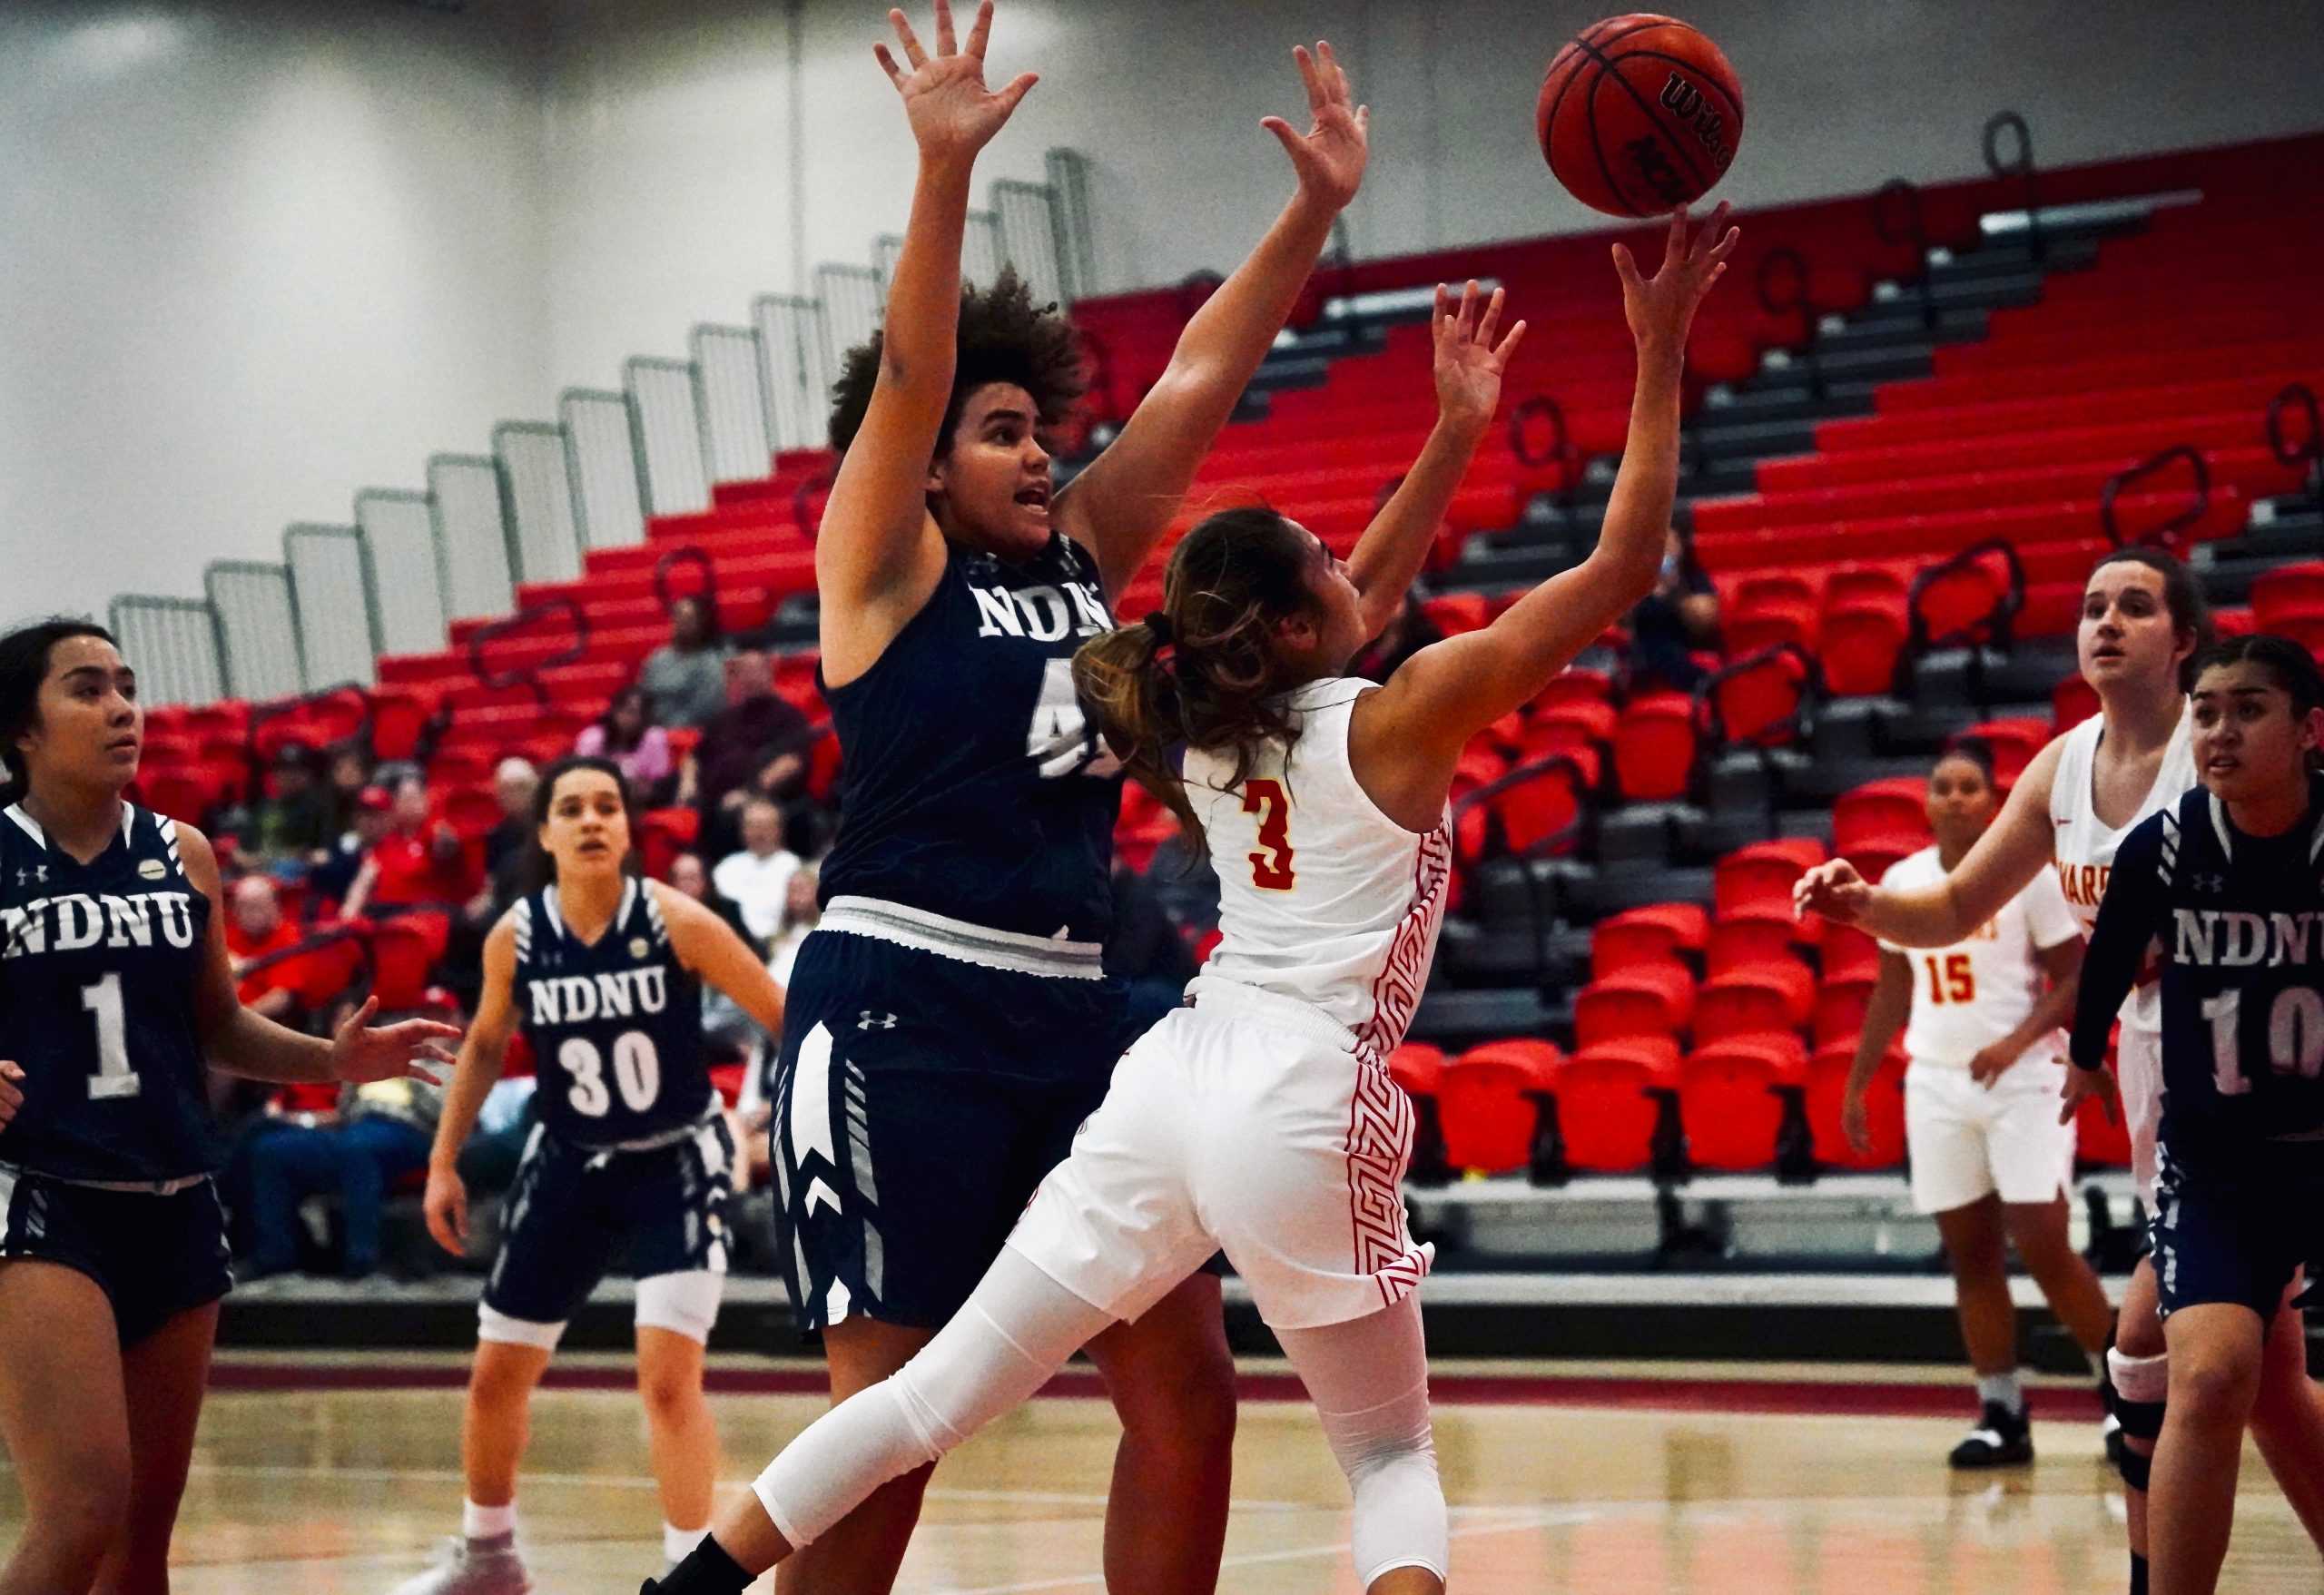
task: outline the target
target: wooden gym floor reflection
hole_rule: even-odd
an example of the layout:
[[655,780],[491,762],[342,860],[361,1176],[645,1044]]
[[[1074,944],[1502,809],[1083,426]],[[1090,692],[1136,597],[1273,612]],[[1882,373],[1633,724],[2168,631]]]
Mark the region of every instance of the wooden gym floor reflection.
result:
[[[1745,1370],[1596,1369],[1581,1383],[1563,1364],[1543,1383],[1523,1367],[1440,1373],[1439,1448],[1455,1533],[1453,1588],[1465,1595],[1798,1591],[1803,1595],[2108,1595],[2123,1588],[2119,1486],[2101,1462],[2086,1394],[2057,1387],[2038,1399],[2038,1465],[1990,1477],[1950,1475],[1941,1461],[1968,1417],[1966,1393],[1865,1370]],[[458,1363],[439,1359],[324,1361],[228,1362],[208,1409],[177,1541],[178,1595],[286,1590],[321,1595],[376,1595],[425,1565],[458,1518]],[[898,1590],[903,1595],[1098,1590],[1103,1497],[1117,1429],[1101,1400],[1046,1397],[980,1435],[942,1468]],[[632,1594],[658,1566],[658,1517],[635,1398],[621,1389],[566,1387],[543,1392],[522,1495],[523,1530],[541,1595]],[[1352,1595],[1344,1488],[1305,1403],[1281,1399],[1282,1379],[1261,1377],[1243,1406],[1223,1591]],[[770,1377],[766,1361],[720,1358],[721,1383],[753,1387],[714,1398],[732,1480],[744,1479],[820,1409],[801,1367]],[[2324,1588],[2316,1556],[2252,1452],[2224,1590],[2287,1591]],[[603,1387],[618,1378],[621,1364],[574,1357],[568,1369]],[[23,1509],[12,1482],[0,1491],[0,1536],[12,1540]]]

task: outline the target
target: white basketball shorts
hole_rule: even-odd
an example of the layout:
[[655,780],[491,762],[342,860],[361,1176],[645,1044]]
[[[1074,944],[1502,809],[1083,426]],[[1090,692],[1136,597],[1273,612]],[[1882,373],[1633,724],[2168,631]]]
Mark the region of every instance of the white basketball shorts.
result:
[[2004,1073],[1990,1088],[1975,1081],[1965,1068],[1913,1062],[1905,1079],[1906,1130],[1913,1205],[1919,1213],[1937,1213],[1965,1206],[1997,1191],[2004,1203],[2034,1205],[2056,1199],[2071,1179],[2076,1143],[2073,1125],[2058,1123],[2064,1063],[2028,1058]]
[[2154,1213],[2159,1167],[2157,1150],[2163,1108],[2162,1042],[2160,1031],[2124,1024],[2118,1031],[2116,1069],[2122,1108],[2131,1144],[2135,1193],[2145,1212]]
[[1116,1069],[1107,1098],[1079,1130],[1069,1157],[1046,1177],[1007,1244],[1079,1297],[1125,1321],[1135,1319],[1221,1248],[1248,1287],[1264,1321],[1281,1329],[1315,1328],[1364,1317],[1410,1295],[1430,1266],[1433,1249],[1412,1242],[1399,1187],[1413,1147],[1413,1106],[1383,1068],[1358,1062],[1349,1032],[1310,1005],[1249,988],[1198,980],[1196,1006],[1173,1011],[1133,1046]]

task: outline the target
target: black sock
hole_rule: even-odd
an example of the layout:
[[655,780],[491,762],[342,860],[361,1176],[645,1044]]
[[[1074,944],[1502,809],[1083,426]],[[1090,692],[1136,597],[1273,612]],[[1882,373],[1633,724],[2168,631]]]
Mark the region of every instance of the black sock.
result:
[[653,1588],[661,1595],[742,1595],[754,1577],[741,1568],[711,1536],[705,1534],[694,1550]]
[[2149,1566],[2147,1557],[2132,1551],[2129,1595],[2148,1595],[2149,1582]]

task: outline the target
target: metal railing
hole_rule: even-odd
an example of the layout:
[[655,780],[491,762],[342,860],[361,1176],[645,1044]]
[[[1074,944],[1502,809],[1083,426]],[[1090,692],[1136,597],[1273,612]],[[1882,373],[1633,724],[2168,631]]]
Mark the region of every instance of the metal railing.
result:
[[517,582],[567,581],[580,575],[582,546],[563,426],[551,423],[507,421],[494,428],[493,442],[510,537],[513,579]]
[[[467,649],[472,673],[487,690],[497,692],[520,686],[529,691],[540,707],[547,709],[550,702],[547,686],[538,679],[543,672],[576,662],[586,655],[592,632],[586,610],[576,599],[560,596],[526,606],[514,615],[478,629],[470,636]],[[553,614],[564,614],[571,623],[574,637],[567,646],[537,662],[494,668],[486,657],[486,649],[495,641],[523,631]]]
[[[2181,444],[2166,448],[2110,477],[2101,488],[2100,523],[2110,542],[2117,548],[2135,544],[2157,546],[2179,553],[2182,534],[2201,521],[2209,509],[2211,470],[2204,455],[2191,445]],[[2140,485],[2182,460],[2191,470],[2191,497],[2188,505],[2153,527],[2143,528],[2126,537],[2119,522],[2118,499],[2128,487]]]
[[1934,281],[1929,267],[1929,246],[1918,186],[1901,177],[1887,181],[1874,195],[1872,204],[1874,231],[1880,241],[1890,246],[1908,247],[1913,251],[1914,272],[1922,326],[1934,330],[1939,320],[1934,292]]
[[247,560],[219,560],[204,568],[204,590],[216,621],[225,694],[248,700],[294,695],[306,688],[306,674],[290,573],[285,565]]
[[509,511],[500,461],[492,457],[446,453],[432,456],[426,464],[430,513],[440,558],[442,599],[447,619],[504,613],[513,606],[518,564],[514,524]]
[[1788,245],[1777,245],[1761,257],[1756,279],[1757,296],[1762,308],[1772,315],[1797,314],[1800,325],[1797,347],[1789,352],[1801,360],[1807,376],[1811,396],[1820,402],[1827,394],[1818,347],[1819,313],[1813,303],[1810,265],[1799,251]]
[[379,651],[391,655],[429,653],[444,645],[449,615],[444,598],[446,556],[429,495],[408,490],[365,489],[355,496],[355,524],[363,546],[366,566],[374,582],[371,607],[376,617]]
[[825,262],[815,269],[815,285],[821,308],[820,327],[823,341],[824,369],[836,373],[848,350],[869,341],[881,325],[884,304],[884,278],[872,267]]
[[625,379],[643,509],[645,516],[695,512],[708,508],[711,500],[697,369],[692,361],[635,356],[625,364]]
[[1028,284],[1035,303],[1066,302],[1065,274],[1059,245],[1054,191],[1049,186],[1004,179],[994,182],[990,191],[998,232],[1000,261]]
[[290,572],[305,686],[346,680],[369,684],[374,680],[380,627],[374,603],[377,587],[360,532],[352,526],[296,524],[283,532],[284,564]]
[[1061,147],[1049,150],[1045,156],[1045,172],[1054,212],[1053,228],[1058,245],[1060,271],[1061,301],[1068,304],[1098,292],[1094,244],[1094,219],[1090,198],[1090,164],[1079,151]]
[[[1992,116],[1984,127],[1982,137],[1983,154],[1989,172],[1996,178],[2018,177],[2022,179],[2028,250],[2032,260],[2038,265],[2045,260],[2045,247],[2041,230],[2038,185],[2029,126],[2024,115],[2007,109]],[[2005,160],[2002,154],[2000,136],[2005,131],[2014,133],[2015,153]]]
[[777,451],[820,448],[827,442],[830,393],[837,370],[830,354],[830,341],[822,327],[822,307],[818,300],[793,296],[763,295],[754,301],[753,317],[760,341],[762,386],[773,448]]
[[640,473],[641,453],[631,405],[625,393],[576,388],[566,389],[559,397],[559,418],[563,427],[581,550],[636,546],[645,539],[645,524]]
[[690,336],[704,467],[709,483],[759,478],[770,471],[773,448],[765,393],[762,384],[763,355],[760,332],[752,328],[702,324],[694,328]]
[[227,695],[217,616],[209,601],[172,596],[125,594],[115,596],[109,606],[108,622],[123,656],[138,673],[141,697],[150,704],[202,704]]

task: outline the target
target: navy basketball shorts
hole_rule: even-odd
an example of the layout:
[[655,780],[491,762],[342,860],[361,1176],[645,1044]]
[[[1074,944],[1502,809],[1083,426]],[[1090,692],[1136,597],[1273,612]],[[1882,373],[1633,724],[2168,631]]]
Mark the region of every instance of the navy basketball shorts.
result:
[[705,1342],[715,1318],[726,1267],[734,1157],[733,1139],[722,1117],[711,1117],[662,1144],[630,1150],[580,1147],[536,1126],[504,1206],[507,1227],[479,1308],[480,1338],[553,1350],[567,1323],[605,1275],[619,1265],[637,1281],[636,1322]]
[[0,1169],[0,1257],[38,1259],[68,1267],[89,1276],[112,1303],[119,1344],[126,1350],[176,1316],[224,1297],[232,1286],[226,1216],[213,1179],[202,1178],[177,1190],[119,1189],[69,1183],[27,1170]]
[[2149,1226],[2162,1316],[2185,1306],[2227,1303],[2248,1306],[2265,1321],[2272,1320],[2297,1270],[2324,1261],[2324,1146],[2277,1143],[2246,1149],[2233,1159],[2206,1157],[2192,1167],[2173,1157],[2167,1144],[2160,1150],[2156,1206]]
[[818,1331],[854,1315],[907,1327],[938,1328],[950,1320],[982,1276],[1047,1173],[1066,1157],[1078,1129],[1104,1098],[1112,1070],[1129,1038],[1120,982],[1002,970],[856,933],[822,930],[803,942],[789,989],[771,1134],[782,1267],[802,1332]]

